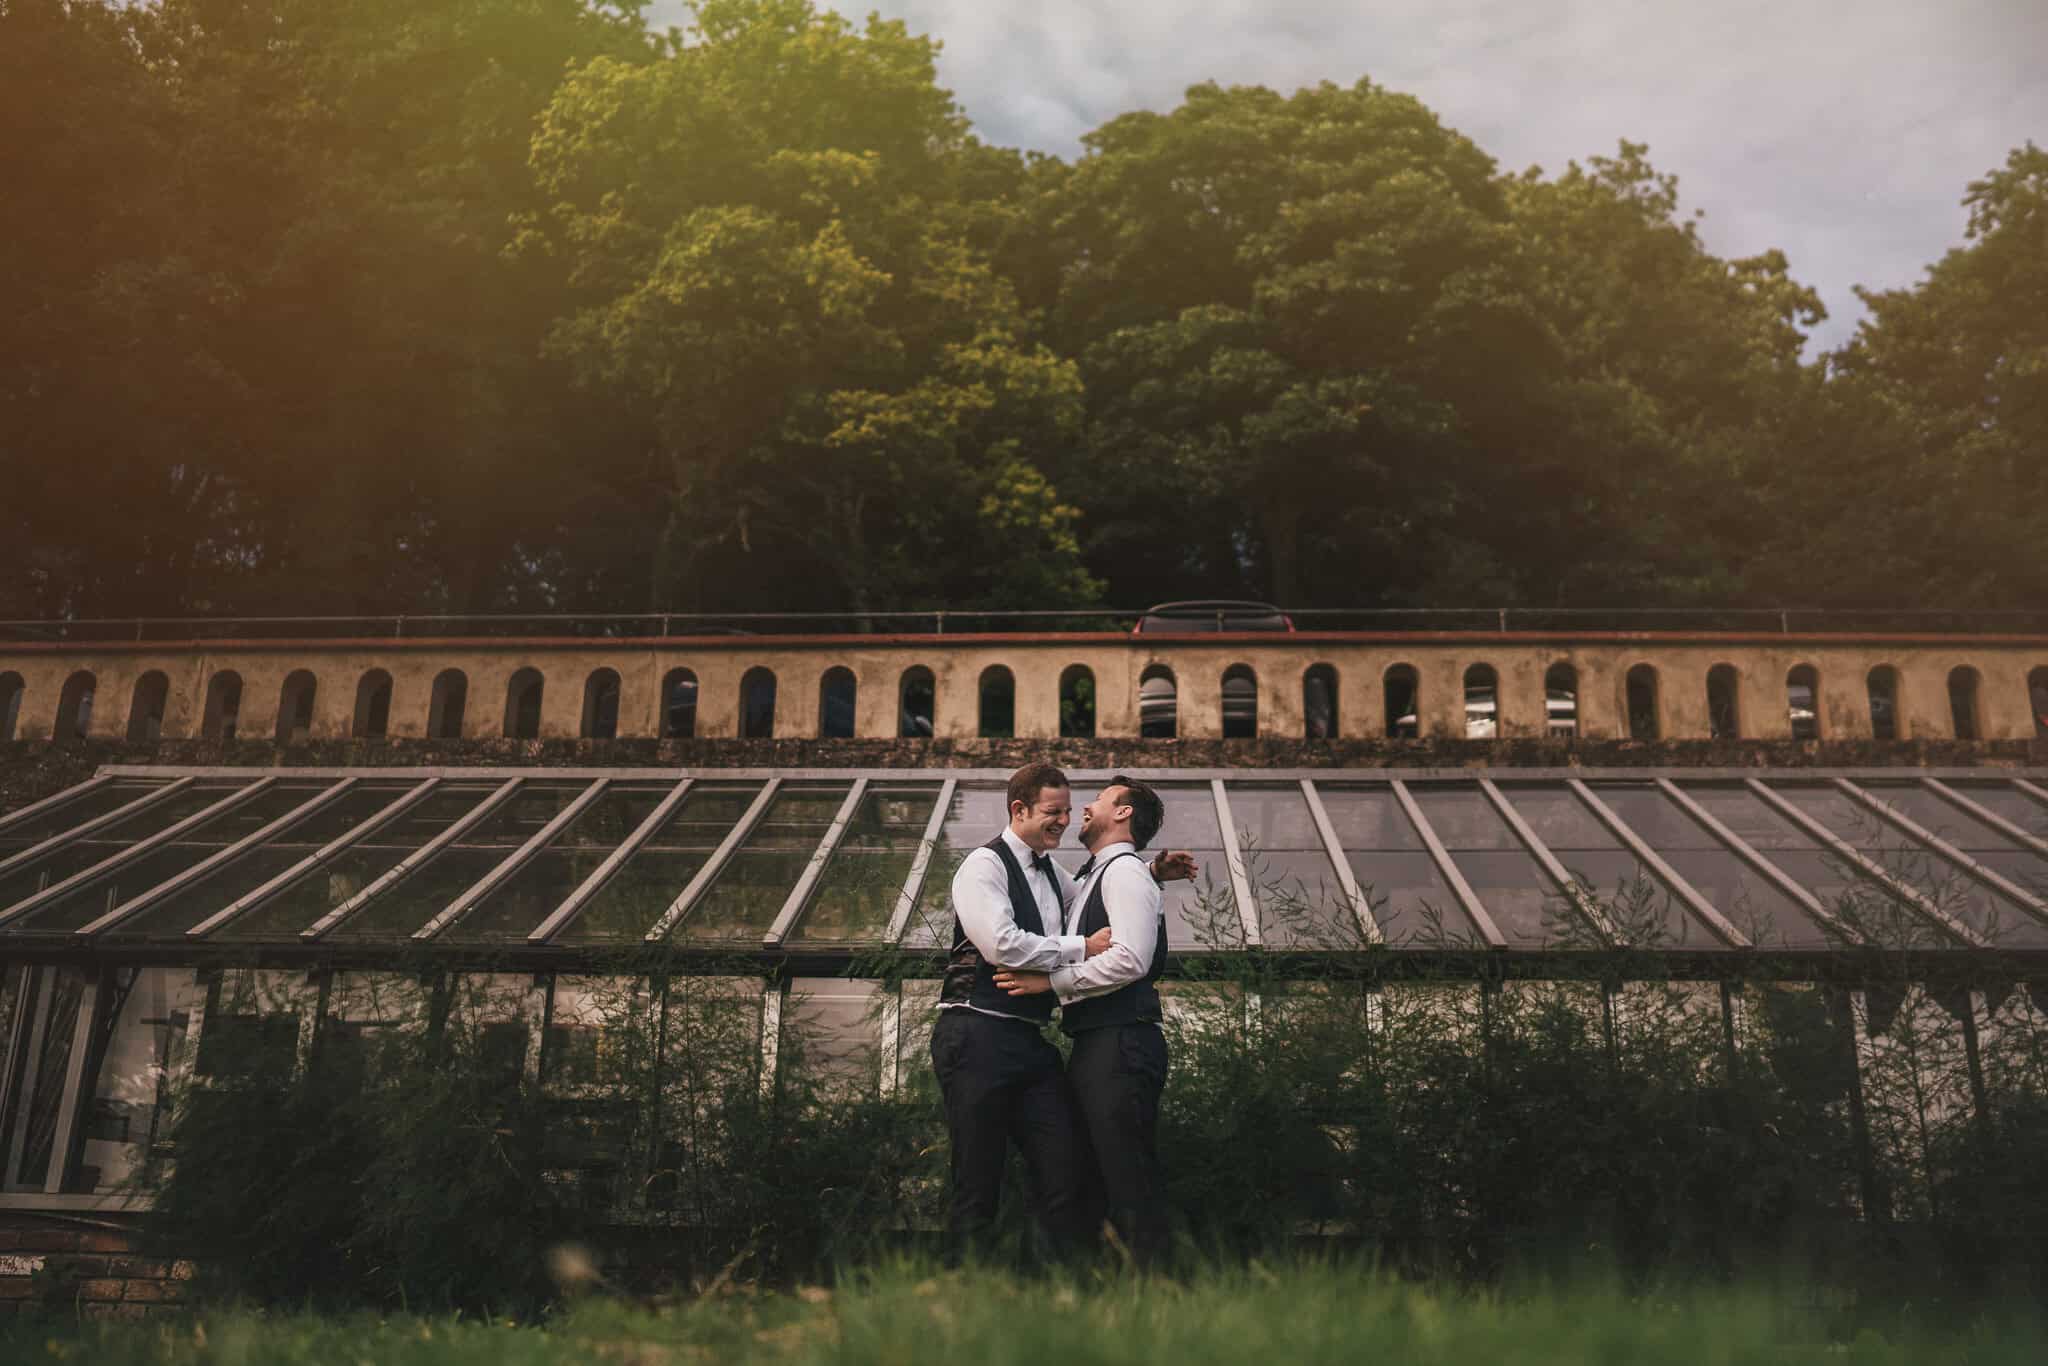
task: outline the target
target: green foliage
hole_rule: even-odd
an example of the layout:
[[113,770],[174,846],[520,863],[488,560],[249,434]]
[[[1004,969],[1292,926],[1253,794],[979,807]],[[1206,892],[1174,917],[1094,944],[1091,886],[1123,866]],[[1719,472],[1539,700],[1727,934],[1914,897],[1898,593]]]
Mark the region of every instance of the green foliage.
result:
[[1507,172],[1416,100],[1365,79],[1293,92],[1202,83],[1174,109],[1112,117],[1073,164],[982,145],[935,73],[936,41],[878,16],[859,24],[805,0],[703,0],[687,32],[651,34],[632,0],[8,0],[0,5],[0,272],[18,292],[0,325],[0,456],[15,479],[0,514],[0,606],[6,616],[122,613],[1019,607],[1256,594],[1290,603],[2029,605],[2041,598],[2044,230],[2048,158],[2030,143],[1968,188],[1969,235],[1913,288],[1876,292],[1855,342],[1830,357],[1802,354],[1821,306],[1781,253],[1719,259],[1640,143],[1547,173]]

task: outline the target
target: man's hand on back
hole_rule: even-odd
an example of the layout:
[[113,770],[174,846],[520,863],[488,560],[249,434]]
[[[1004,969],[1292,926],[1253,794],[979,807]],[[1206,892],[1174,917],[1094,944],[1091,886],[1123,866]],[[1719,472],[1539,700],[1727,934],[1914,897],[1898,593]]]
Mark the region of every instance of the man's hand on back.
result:
[[1085,957],[1091,958],[1107,951],[1112,943],[1111,927],[1105,926],[1085,938]]
[[1195,880],[1199,870],[1193,854],[1187,851],[1174,850],[1159,854],[1153,865],[1155,880],[1162,885],[1175,880]]
[[[1027,995],[1043,993],[1051,990],[1050,976],[1046,973],[1005,969],[997,972],[994,979],[997,986],[1011,995]],[[1107,929],[1098,933],[1106,936]]]

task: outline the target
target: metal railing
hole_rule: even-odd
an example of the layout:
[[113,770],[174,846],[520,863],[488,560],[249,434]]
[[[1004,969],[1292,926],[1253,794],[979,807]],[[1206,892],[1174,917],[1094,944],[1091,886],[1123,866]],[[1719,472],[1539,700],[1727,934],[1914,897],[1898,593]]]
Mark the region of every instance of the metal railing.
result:
[[[0,641],[137,642],[195,639],[241,640],[322,638],[563,637],[621,639],[717,635],[744,636],[1084,632],[1129,632],[1152,609],[1110,608],[1023,610],[933,608],[868,612],[433,614],[119,617],[60,620],[0,620]],[[1470,633],[1616,631],[1730,632],[1789,635],[1819,633],[2048,634],[2048,610],[1680,607],[1283,607],[1295,630]],[[1229,630],[1234,613],[1220,611],[1151,626],[1150,630]]]

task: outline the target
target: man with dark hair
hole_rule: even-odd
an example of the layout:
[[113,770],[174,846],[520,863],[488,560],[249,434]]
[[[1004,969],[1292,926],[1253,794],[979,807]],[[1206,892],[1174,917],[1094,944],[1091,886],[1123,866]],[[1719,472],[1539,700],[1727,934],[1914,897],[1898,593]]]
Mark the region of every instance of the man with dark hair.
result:
[[994,984],[1019,1001],[1060,1000],[1062,1027],[1074,1041],[1067,1074],[1100,1169],[1110,1219],[1135,1258],[1143,1264],[1155,1264],[1167,1249],[1164,1185],[1157,1144],[1157,1116],[1168,1065],[1157,982],[1169,963],[1162,891],[1138,854],[1157,835],[1164,822],[1164,802],[1148,784],[1118,774],[1084,810],[1081,837],[1091,856],[1081,871],[1081,892],[1071,900],[1066,927],[1088,936],[1109,928],[1112,941],[1102,953],[1049,969],[1012,968],[994,974]]
[[[1036,1216],[1057,1252],[1080,1248],[1094,1233],[1093,1168],[1058,1052],[1042,1032],[1052,1015],[1053,996],[1016,996],[996,985],[997,972],[1013,970],[1047,974],[1109,951],[1114,936],[1107,923],[1086,935],[1063,932],[1072,888],[1066,874],[1050,857],[1070,823],[1071,795],[1066,775],[1051,764],[1033,763],[1017,771],[1007,785],[1008,824],[997,836],[964,858],[951,883],[955,925],[930,1047],[946,1110],[951,1147],[948,1223],[955,1257],[987,1244],[993,1227],[1009,1145],[1014,1142],[1024,1157]],[[1155,861],[1178,876],[1193,876],[1193,857],[1180,853]]]

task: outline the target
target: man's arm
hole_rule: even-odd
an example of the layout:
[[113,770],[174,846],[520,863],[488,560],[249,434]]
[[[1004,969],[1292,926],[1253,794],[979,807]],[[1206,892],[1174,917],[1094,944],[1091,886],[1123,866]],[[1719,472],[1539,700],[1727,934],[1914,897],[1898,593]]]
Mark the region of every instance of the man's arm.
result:
[[1144,978],[1148,970],[1157,944],[1163,893],[1145,865],[1138,859],[1118,859],[1103,874],[1104,905],[1109,916],[1112,941],[1108,950],[1083,962],[1051,969],[1048,984],[1063,1003],[1100,995]]
[[976,849],[963,860],[952,882],[952,902],[961,926],[984,960],[994,967],[1046,971],[1085,959],[1087,941],[1079,935],[1039,936],[1018,927],[1010,900],[1007,874],[998,855],[989,849]]

